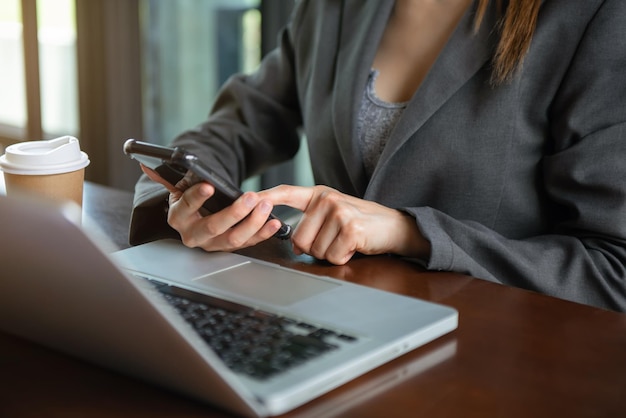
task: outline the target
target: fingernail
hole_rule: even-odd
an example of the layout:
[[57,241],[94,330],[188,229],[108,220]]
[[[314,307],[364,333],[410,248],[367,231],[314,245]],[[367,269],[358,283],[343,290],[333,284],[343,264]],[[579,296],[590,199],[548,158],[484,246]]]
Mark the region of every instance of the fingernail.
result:
[[272,206],[269,202],[266,201],[262,201],[260,205],[260,209],[263,213],[267,213],[269,214],[271,212]]
[[250,194],[246,194],[245,196],[244,194],[244,203],[248,208],[252,208],[254,207],[256,203],[256,199],[251,195]]
[[281,225],[277,223],[278,224],[271,224],[271,229],[272,233],[276,233],[280,229]]
[[210,193],[210,188],[208,185],[204,184],[200,187],[200,189],[199,190],[202,196],[208,196]]

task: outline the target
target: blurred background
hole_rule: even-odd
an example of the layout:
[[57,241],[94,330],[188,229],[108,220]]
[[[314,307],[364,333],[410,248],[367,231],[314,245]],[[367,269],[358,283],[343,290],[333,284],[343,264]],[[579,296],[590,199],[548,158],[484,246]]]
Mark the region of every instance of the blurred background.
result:
[[[263,55],[275,47],[279,31],[289,18],[294,0],[1,0],[0,5],[0,155],[6,146],[19,141],[46,139],[67,135],[79,137],[82,149],[90,155],[91,163],[86,172],[87,180],[131,191],[139,175],[138,166],[122,153],[122,143],[130,137],[167,145],[179,133],[202,122],[210,110],[219,86],[233,73],[254,71]],[[313,184],[305,143],[295,160],[277,167],[266,174],[246,182],[243,189],[260,189],[280,183]]]

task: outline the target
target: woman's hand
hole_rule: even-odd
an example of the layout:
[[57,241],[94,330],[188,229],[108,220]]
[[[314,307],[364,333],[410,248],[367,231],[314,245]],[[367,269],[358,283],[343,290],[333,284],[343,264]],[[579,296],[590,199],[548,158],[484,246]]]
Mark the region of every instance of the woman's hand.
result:
[[412,257],[427,257],[431,246],[421,235],[413,218],[400,211],[386,207],[377,203],[353,197],[324,186],[304,187],[283,185],[257,193],[246,192],[228,207],[214,214],[206,214],[201,205],[216,191],[213,186],[205,182],[196,183],[193,178],[186,176],[174,187],[149,168],[142,166],[142,170],[153,180],[162,184],[170,191],[169,200],[168,222],[180,235],[183,243],[190,247],[200,247],[207,251],[232,251],[254,245],[273,236],[281,226],[278,220],[267,221],[274,205],[287,205],[303,211],[303,215],[292,236],[294,252],[298,254],[305,253],[338,265],[346,264],[355,253],[376,254],[390,253]]
[[271,202],[266,199],[261,199],[257,193],[247,192],[242,195],[230,206],[214,214],[207,214],[202,207],[205,201],[213,195],[215,191],[213,186],[205,182],[196,183],[190,175],[186,176],[174,186],[170,184],[151,169],[142,165],[143,172],[153,180],[165,186],[170,191],[169,200],[168,224],[180,234],[182,242],[189,247],[199,247],[207,251],[232,251],[254,245],[269,238],[275,234],[281,226],[280,221],[276,220],[267,221],[273,207]]
[[367,254],[376,254],[391,253],[404,256],[426,258],[430,252],[430,244],[420,233],[414,218],[400,211],[386,207],[377,203],[350,196],[325,186],[303,187],[283,185],[257,193],[261,199],[266,199],[276,205],[287,205],[303,211],[303,215],[292,236],[294,253],[306,253],[320,259],[325,259],[332,263],[340,265],[347,263],[356,252]]

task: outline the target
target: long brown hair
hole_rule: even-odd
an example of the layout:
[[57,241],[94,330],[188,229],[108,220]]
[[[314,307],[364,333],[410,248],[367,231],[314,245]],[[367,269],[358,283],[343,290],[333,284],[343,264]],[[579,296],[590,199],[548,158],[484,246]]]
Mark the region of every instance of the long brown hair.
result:
[[[510,0],[506,9],[502,14],[502,0],[495,0],[497,5],[500,16],[498,28],[500,38],[493,58],[492,81],[495,85],[507,82],[513,77],[516,70],[522,63],[530,45],[536,26],[541,0]],[[477,0],[478,4],[474,25],[476,31],[479,28],[491,0]]]

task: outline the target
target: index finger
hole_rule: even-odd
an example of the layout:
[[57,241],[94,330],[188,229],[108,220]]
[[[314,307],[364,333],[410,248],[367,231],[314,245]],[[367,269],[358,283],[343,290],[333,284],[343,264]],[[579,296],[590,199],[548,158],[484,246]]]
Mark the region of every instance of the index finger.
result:
[[275,205],[285,205],[302,211],[306,210],[310,203],[314,193],[314,189],[310,187],[284,185],[280,185],[269,189],[258,192],[259,196],[263,199],[266,199],[270,201]]
[[174,193],[178,193],[182,192],[162,177],[154,170],[140,163],[140,167],[143,172],[152,180],[166,187],[169,192]]

